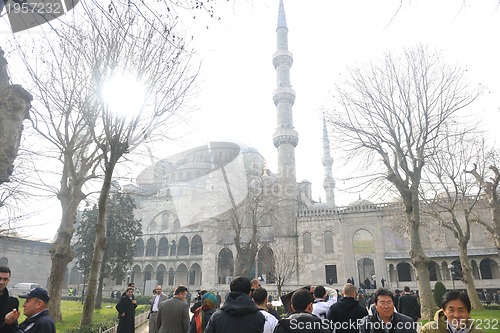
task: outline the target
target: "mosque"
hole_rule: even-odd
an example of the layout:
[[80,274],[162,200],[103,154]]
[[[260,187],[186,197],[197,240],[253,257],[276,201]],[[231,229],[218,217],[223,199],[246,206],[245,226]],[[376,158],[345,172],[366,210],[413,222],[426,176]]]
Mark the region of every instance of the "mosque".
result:
[[[300,266],[284,285],[284,291],[303,285],[330,285],[338,289],[349,279],[353,279],[356,285],[369,280],[372,287],[384,285],[392,290],[406,286],[417,288],[415,272],[410,260],[409,243],[404,228],[404,217],[400,216],[401,207],[399,203],[375,203],[360,199],[343,208],[335,205],[335,183],[332,173],[332,157],[325,123],[323,133],[323,155],[325,202],[314,202],[311,193],[311,183],[307,181],[297,182],[295,174],[295,149],[299,142],[299,136],[294,128],[292,109],[296,95],[290,84],[290,71],[293,61],[292,53],[288,49],[288,32],[283,1],[280,0],[277,27],[277,49],[273,56],[273,62],[277,75],[277,86],[272,95],[279,119],[272,139],[278,153],[278,172],[274,174],[266,168],[265,160],[255,148],[232,142],[210,142],[159,161],[141,172],[133,185],[127,185],[122,189],[133,196],[137,205],[136,218],[142,219],[143,236],[137,240],[134,261],[126,281],[106,284],[122,291],[127,282],[132,281],[147,295],[157,282],[167,291],[182,283],[192,289],[209,289],[223,292],[229,290],[229,284],[234,277],[237,251],[234,234],[230,221],[224,221],[224,213],[241,204],[248,195],[248,184],[264,178],[283,186],[279,194],[286,203],[275,208],[283,217],[272,214],[258,221],[259,229],[256,234],[257,248],[255,263],[248,272],[249,277],[258,277],[267,288],[275,292],[277,260],[274,244],[284,239],[290,253],[295,254]],[[424,222],[422,236],[426,253],[433,261],[428,265],[431,281],[443,281],[447,288],[465,288],[459,277],[461,271],[456,242],[451,233],[435,224]],[[500,287],[499,255],[491,235],[481,225],[474,225],[469,246],[469,256],[477,288],[491,289]],[[243,230],[240,237],[242,243],[251,242],[253,233]]]

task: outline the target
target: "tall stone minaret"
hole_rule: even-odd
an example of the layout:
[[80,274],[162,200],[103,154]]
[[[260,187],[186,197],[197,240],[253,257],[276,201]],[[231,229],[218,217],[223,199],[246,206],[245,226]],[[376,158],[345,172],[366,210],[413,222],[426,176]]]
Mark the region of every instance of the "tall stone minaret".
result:
[[290,71],[293,61],[292,53],[288,49],[288,31],[284,9],[283,0],[280,0],[279,5],[278,22],[276,31],[277,33],[277,50],[273,56],[273,64],[277,73],[277,87],[274,91],[273,96],[273,100],[277,109],[277,127],[273,137],[274,144],[278,151],[278,176],[283,186],[285,186],[284,194],[286,199],[294,202],[296,208],[297,192],[295,156],[295,148],[298,142],[298,133],[294,130],[292,109],[295,99],[295,93],[290,84]]
[[335,202],[335,196],[334,192],[335,186],[335,180],[333,179],[332,172],[333,159],[330,153],[330,148],[325,116],[323,116],[323,150],[324,156],[323,154],[322,162],[324,169],[324,177],[323,186],[325,190],[326,196],[326,203],[332,206],[332,207],[336,207]]

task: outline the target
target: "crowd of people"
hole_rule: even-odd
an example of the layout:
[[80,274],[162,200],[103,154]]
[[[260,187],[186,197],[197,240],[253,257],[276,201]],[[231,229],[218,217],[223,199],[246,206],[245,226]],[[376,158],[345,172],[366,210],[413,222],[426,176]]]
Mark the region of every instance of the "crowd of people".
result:
[[[220,296],[205,290],[200,290],[193,306],[189,307],[186,296],[189,292],[185,286],[178,286],[171,299],[162,293],[159,285],[155,290],[155,294],[151,300],[149,333],[181,332],[186,333],[244,333],[249,332],[273,333],[312,332],[325,333],[483,333],[482,327],[470,318],[471,303],[467,294],[456,290],[446,292],[442,300],[442,306],[436,313],[434,320],[422,326],[420,322],[420,304],[417,295],[406,286],[403,292],[392,292],[385,288],[380,288],[370,295],[363,293],[350,281],[344,285],[342,291],[318,286],[298,289],[291,294],[290,304],[287,304],[288,313],[281,318],[271,305],[267,291],[256,278],[251,281],[244,277],[237,277],[230,283],[230,291],[221,305]],[[193,313],[190,320],[189,311]]]
[[[486,321],[474,321],[471,317],[471,303],[467,294],[457,290],[448,291],[443,295],[441,308],[437,311],[433,320],[420,327],[420,307],[417,295],[411,292],[410,288],[405,287],[403,293],[392,292],[385,288],[379,288],[371,295],[362,294],[352,283],[346,283],[341,292],[322,286],[298,289],[292,293],[287,307],[288,313],[281,318],[271,305],[267,291],[256,278],[251,281],[245,277],[237,277],[230,283],[230,290],[222,304],[220,294],[197,289],[197,295],[193,306],[186,300],[189,292],[185,286],[179,285],[170,297],[164,294],[161,285],[156,286],[150,305],[149,317],[149,333],[290,333],[294,332],[321,333],[418,333],[484,333]],[[18,324],[20,314],[18,299],[9,295],[7,286],[10,280],[11,272],[8,267],[0,266],[0,333],[56,333],[55,325],[48,313],[48,303],[50,299],[47,290],[37,287],[25,295],[18,296],[26,299],[23,305],[23,312],[27,319]],[[117,333],[133,333],[135,329],[135,309],[137,305],[134,294],[135,286],[132,282],[121,296],[116,306],[119,320]]]

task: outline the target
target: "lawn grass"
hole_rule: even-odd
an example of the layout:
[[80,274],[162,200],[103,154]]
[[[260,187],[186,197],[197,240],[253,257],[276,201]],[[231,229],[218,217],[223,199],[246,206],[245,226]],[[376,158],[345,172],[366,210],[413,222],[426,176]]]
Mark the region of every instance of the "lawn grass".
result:
[[473,318],[476,320],[476,326],[482,326],[482,329],[487,333],[496,333],[500,332],[500,310],[488,310],[473,310],[471,316]]
[[[62,300],[61,304],[62,318],[64,319],[56,324],[56,332],[63,333],[70,329],[79,327],[83,306],[81,302],[77,301]],[[103,303],[102,308],[94,310],[93,323],[107,322],[112,320],[117,319],[117,310],[115,309],[116,303]],[[138,314],[149,309],[149,305],[138,305],[135,312]],[[24,304],[24,299],[20,299],[20,303],[19,308],[22,313],[22,305]],[[25,321],[26,317],[22,314],[20,315],[19,322]]]

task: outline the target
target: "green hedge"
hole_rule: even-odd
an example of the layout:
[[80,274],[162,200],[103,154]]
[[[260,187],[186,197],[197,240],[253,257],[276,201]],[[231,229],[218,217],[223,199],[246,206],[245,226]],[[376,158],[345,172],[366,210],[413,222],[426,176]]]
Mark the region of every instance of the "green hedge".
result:
[[435,284],[434,290],[433,293],[434,300],[437,307],[440,308],[442,304],[442,299],[444,295],[447,291],[446,287],[444,285],[441,281],[437,281]]
[[116,325],[117,323],[117,319],[113,319],[115,320],[110,320],[106,322],[97,323],[87,326],[79,327],[72,329],[67,330],[64,332],[69,333],[98,333],[108,329]]

